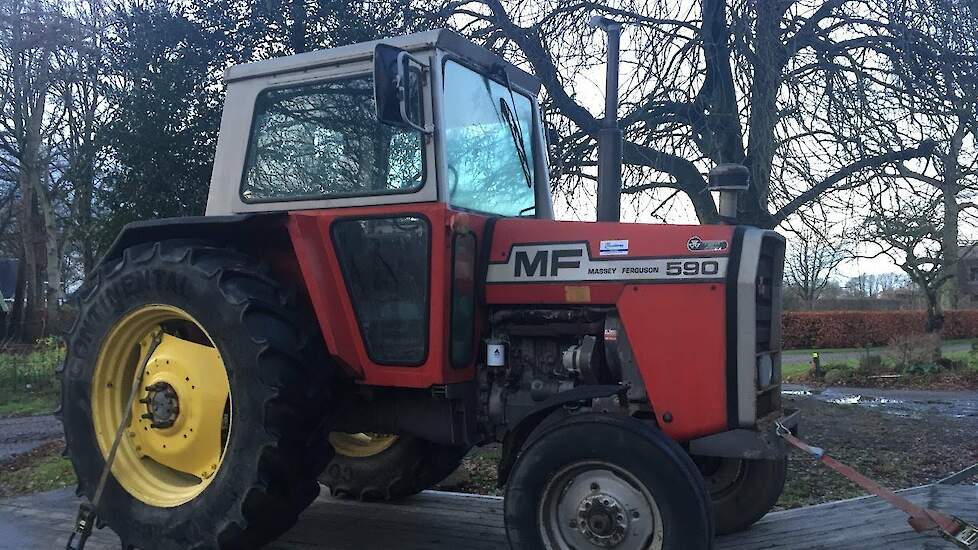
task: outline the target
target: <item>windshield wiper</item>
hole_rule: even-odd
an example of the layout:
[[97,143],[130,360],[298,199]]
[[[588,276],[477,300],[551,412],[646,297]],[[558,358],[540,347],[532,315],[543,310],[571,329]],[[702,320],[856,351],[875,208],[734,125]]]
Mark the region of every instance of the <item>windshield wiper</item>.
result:
[[501,73],[512,103],[512,108],[505,100],[505,98],[500,98],[500,105],[501,113],[508,126],[513,139],[520,165],[528,187],[532,187],[533,185],[529,159],[523,139],[523,134],[521,124],[518,115],[514,110],[516,106],[514,91],[508,74],[504,67],[500,65],[496,65],[494,70]]
[[522,133],[518,118],[505,100],[505,98],[500,98],[500,106],[502,115],[508,126],[516,149],[519,162],[528,187],[532,187],[532,178],[530,171],[528,157],[522,137]]
[[530,207],[524,208],[520,210],[518,215],[522,217],[528,214],[532,211],[533,211],[535,215],[535,205],[531,205]]

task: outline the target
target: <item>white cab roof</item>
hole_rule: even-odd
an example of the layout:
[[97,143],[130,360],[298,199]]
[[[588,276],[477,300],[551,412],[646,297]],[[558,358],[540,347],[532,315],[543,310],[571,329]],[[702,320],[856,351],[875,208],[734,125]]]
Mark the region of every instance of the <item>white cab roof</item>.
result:
[[225,73],[225,81],[229,82],[284,73],[303,71],[325,66],[368,59],[372,58],[375,45],[382,43],[392,45],[410,52],[433,49],[440,49],[459,56],[488,70],[497,65],[503,66],[516,86],[537,94],[540,88],[539,80],[521,69],[507,62],[497,55],[467,40],[451,30],[439,29],[391,38],[354,44],[325,50],[321,50],[232,66]]

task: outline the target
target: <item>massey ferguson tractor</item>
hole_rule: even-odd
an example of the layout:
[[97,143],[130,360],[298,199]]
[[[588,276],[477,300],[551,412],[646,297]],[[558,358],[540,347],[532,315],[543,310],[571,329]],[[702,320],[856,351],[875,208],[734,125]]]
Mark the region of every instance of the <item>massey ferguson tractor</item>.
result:
[[773,426],[796,426],[796,414],[785,415],[780,398],[780,310],[784,240],[774,232],[736,224],[736,192],[747,183],[741,168],[722,165],[710,174],[728,224],[686,226],[555,221],[549,193],[547,141],[538,101],[538,79],[449,31],[434,31],[236,66],[226,72],[227,94],[205,216],[138,222],[125,228],[79,292],[79,316],[68,334],[60,413],[84,505],[79,525],[109,525],[129,549],[256,549],[290,528],[325,484],[334,496],[393,501],[430,488],[454,470],[473,446],[501,443],[498,481],[505,486],[505,524],[512,549],[648,549],[693,550],[710,548],[715,534],[745,529],[772,508],[784,486],[787,453]]

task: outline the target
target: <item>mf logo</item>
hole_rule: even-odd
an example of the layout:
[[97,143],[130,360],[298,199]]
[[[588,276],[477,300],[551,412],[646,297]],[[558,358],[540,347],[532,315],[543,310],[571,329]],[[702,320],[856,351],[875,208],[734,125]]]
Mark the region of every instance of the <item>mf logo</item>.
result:
[[514,277],[553,276],[557,276],[560,269],[571,268],[575,269],[580,268],[583,252],[581,248],[569,249],[540,250],[535,252],[532,257],[525,251],[515,251]]

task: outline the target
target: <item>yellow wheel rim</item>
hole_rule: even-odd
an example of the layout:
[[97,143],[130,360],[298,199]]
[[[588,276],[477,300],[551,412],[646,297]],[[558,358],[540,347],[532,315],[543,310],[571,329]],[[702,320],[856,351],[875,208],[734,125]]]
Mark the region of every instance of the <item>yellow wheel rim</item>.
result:
[[358,433],[354,434],[339,432],[330,432],[329,441],[337,453],[343,456],[357,458],[363,458],[377,455],[391,447],[398,439],[397,435],[390,434]]
[[123,417],[134,377],[155,333],[163,331],[162,340],[147,363],[143,380],[132,409],[132,416],[111,469],[114,477],[132,496],[149,505],[160,507],[175,507],[192,500],[207,488],[219,471],[230,434],[231,400],[228,374],[221,356],[204,328],[184,310],[170,305],[147,305],[132,311],[117,322],[103,341],[93,374],[91,390],[92,420],[97,441],[103,456],[107,456]]

